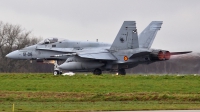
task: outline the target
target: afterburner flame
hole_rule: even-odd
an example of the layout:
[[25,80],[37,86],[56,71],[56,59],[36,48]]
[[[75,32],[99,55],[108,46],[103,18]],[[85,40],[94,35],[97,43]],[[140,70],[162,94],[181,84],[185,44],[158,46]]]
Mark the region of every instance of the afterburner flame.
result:
[[165,59],[164,58],[164,53],[161,51],[159,51],[158,55],[158,59],[161,60]]
[[166,60],[169,60],[171,56],[171,53],[168,51],[166,51],[164,57]]
[[54,64],[55,62],[55,60],[46,60],[42,63]]
[[36,62],[41,63],[53,64],[57,61],[53,60],[49,60],[37,59]]

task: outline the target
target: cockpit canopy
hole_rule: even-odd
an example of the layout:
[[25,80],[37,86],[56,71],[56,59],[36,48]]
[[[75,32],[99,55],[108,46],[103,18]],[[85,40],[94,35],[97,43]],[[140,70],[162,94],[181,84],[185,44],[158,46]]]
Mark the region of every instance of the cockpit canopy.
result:
[[58,42],[58,38],[52,37],[54,38],[49,38],[45,39],[42,41],[37,44],[49,44],[53,43]]

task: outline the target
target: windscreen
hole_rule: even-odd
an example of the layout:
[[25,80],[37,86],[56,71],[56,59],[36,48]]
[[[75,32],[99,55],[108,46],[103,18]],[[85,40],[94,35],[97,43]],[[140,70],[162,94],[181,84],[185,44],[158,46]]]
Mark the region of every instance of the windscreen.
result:
[[58,42],[58,38],[48,38],[46,39],[45,39],[42,41],[37,44],[49,44],[53,43]]

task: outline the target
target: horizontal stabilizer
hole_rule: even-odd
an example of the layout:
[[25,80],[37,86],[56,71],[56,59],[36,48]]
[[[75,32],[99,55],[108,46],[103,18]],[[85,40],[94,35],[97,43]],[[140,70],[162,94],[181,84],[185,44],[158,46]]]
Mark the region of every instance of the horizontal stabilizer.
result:
[[190,53],[193,51],[186,51],[184,52],[172,52],[169,54],[173,55],[177,55]]

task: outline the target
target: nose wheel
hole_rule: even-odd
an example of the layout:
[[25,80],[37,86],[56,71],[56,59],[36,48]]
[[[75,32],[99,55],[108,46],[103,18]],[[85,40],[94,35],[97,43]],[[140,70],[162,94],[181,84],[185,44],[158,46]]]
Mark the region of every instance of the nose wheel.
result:
[[61,75],[62,73],[62,72],[58,67],[57,61],[55,61],[54,64],[54,70],[53,75]]
[[53,76],[54,75],[61,75],[62,73],[62,71],[54,70]]

